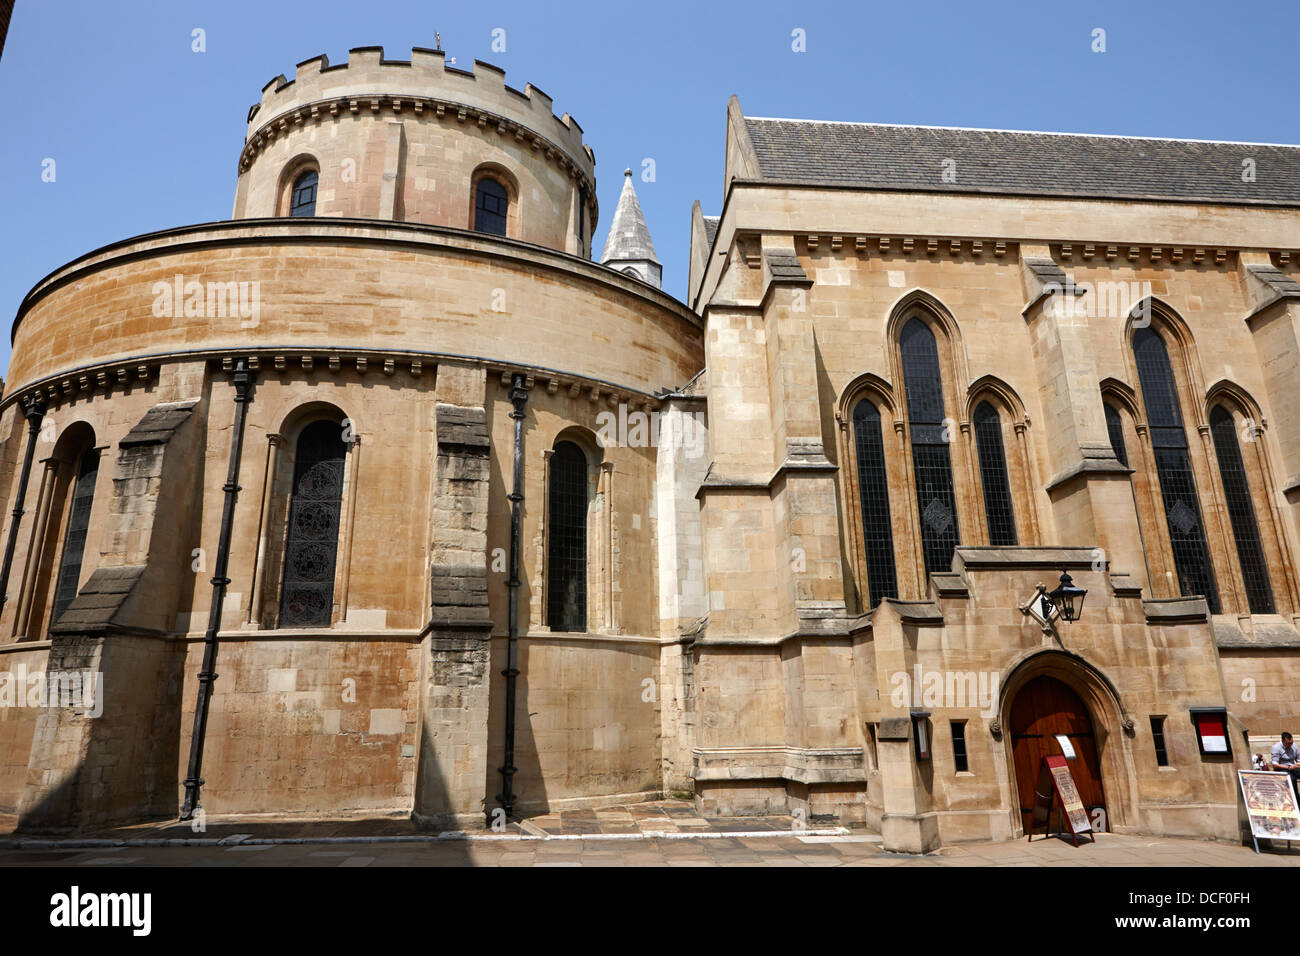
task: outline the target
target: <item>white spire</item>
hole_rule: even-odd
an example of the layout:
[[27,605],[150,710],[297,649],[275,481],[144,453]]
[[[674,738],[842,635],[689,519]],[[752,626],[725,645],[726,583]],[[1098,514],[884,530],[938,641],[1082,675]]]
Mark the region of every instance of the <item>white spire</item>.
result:
[[632,181],[632,169],[626,169],[623,187],[611,224],[601,261],[605,265],[620,271],[629,272],[657,288],[661,287],[662,267],[656,256],[651,239]]

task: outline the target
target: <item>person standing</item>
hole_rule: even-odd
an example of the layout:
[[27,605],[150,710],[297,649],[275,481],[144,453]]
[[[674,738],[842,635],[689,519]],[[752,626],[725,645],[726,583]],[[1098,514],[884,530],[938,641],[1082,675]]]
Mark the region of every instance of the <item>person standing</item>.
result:
[[1291,776],[1293,786],[1297,786],[1297,792],[1300,793],[1300,753],[1294,745],[1292,734],[1284,731],[1281,735],[1280,742],[1272,746],[1270,755],[1272,770],[1288,772]]

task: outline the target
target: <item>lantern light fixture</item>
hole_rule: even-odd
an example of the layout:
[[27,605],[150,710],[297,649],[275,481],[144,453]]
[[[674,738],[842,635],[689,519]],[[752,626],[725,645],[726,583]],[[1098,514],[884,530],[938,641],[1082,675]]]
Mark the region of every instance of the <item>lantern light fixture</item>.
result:
[[1079,620],[1087,591],[1074,585],[1071,577],[1068,572],[1063,570],[1060,576],[1058,587],[1046,595],[1059,611],[1062,618],[1068,622],[1073,622]]

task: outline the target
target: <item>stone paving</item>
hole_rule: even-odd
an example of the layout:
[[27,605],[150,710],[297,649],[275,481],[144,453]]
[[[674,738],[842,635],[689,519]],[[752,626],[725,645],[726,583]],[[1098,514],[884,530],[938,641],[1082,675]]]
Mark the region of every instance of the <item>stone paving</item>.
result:
[[446,840],[417,843],[262,844],[226,846],[136,847],[0,850],[0,866],[217,866],[328,867],[406,866],[844,866],[899,867],[1039,866],[1056,867],[1156,866],[1169,867],[1300,866],[1300,852],[1265,852],[1257,857],[1250,848],[1218,843],[1102,834],[1097,844],[1077,847],[1056,839],[950,847],[922,857],[885,853],[873,834],[815,837],[789,835],[670,839],[657,836],[613,840],[599,836],[562,840],[512,837],[478,840]]
[[[790,817],[710,818],[699,816],[689,802],[662,801],[589,810],[562,811],[531,817],[499,834],[485,829],[459,835],[424,833],[404,819],[325,821],[222,819],[200,834],[174,822],[125,828],[72,838],[13,835],[14,818],[0,816],[0,866],[295,866],[300,867],[433,866],[860,866],[886,867],[1049,866],[1053,867],[1160,866],[1300,866],[1300,850],[1269,849],[1257,856],[1251,848],[1228,843],[1101,833],[1096,843],[1076,847],[1060,838],[953,846],[922,856],[886,853],[877,834],[814,823],[799,832]],[[202,845],[120,845],[186,839]],[[90,839],[106,845],[85,846]]]
[[[567,836],[601,834],[636,834],[683,833],[792,832],[795,827],[795,819],[787,814],[751,818],[735,817],[710,818],[700,815],[688,801],[664,800],[623,806],[554,812],[526,818],[524,829],[536,836],[538,830],[553,836]],[[848,831],[832,822],[821,824],[815,821],[805,824],[805,829],[819,831]]]
[[[666,800],[593,809],[564,810],[529,816],[504,828],[504,834],[567,837],[582,835],[649,835],[691,833],[793,832],[796,820],[788,815],[712,818],[699,815],[690,801]],[[320,820],[255,816],[230,816],[208,821],[201,833],[188,824],[170,820],[86,832],[66,839],[99,840],[184,839],[220,840],[237,836],[298,840],[406,836],[430,839],[437,835],[419,827],[406,817],[394,817]],[[60,839],[14,833],[16,816],[0,814],[0,847],[19,839]],[[804,829],[816,833],[849,832],[833,823],[820,824],[814,821]],[[465,831],[475,835],[492,833],[485,824],[478,824]]]

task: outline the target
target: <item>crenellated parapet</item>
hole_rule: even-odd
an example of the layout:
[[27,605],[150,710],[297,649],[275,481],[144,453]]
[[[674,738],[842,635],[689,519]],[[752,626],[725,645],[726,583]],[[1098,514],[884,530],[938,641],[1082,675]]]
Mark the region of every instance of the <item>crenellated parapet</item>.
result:
[[568,114],[554,115],[552,97],[528,83],[522,92],[505,84],[504,70],[476,59],[473,72],[446,65],[443,51],[414,47],[410,60],[386,60],[382,46],[350,49],[348,62],[332,65],[324,54],[299,63],[293,80],[278,75],[263,88],[261,101],[249,109],[247,136],[238,167],[243,173],[266,146],[309,123],[317,123],[342,114],[427,118],[490,129],[563,166],[575,178],[585,179],[594,191],[594,153],[583,141],[583,128]]

